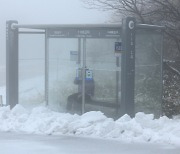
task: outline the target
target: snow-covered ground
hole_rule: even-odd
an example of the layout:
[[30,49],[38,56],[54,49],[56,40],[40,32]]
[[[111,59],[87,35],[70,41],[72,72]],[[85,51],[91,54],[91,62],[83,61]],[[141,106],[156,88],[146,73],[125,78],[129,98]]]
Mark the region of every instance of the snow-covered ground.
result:
[[169,145],[156,144],[142,143],[127,143],[119,141],[89,138],[80,137],[66,136],[60,135],[62,136],[55,136],[33,135],[28,135],[16,133],[1,133],[0,131],[0,153],[3,154],[161,154],[159,153],[166,154],[179,154],[180,148],[175,146]]
[[82,116],[63,113],[54,112],[47,108],[42,106],[34,108],[32,111],[29,111],[20,105],[16,105],[11,111],[9,107],[0,107],[0,131],[11,132],[21,132],[30,134],[59,135],[69,135],[91,137],[108,139],[112,139],[129,142],[138,142],[159,143],[176,145],[180,145],[180,118],[176,118],[172,120],[166,117],[162,117],[159,119],[154,119],[153,115],[147,115],[143,113],[137,113],[135,118],[130,118],[127,114],[115,121],[111,118],[107,118],[103,113],[94,111],[88,112],[82,115]]
[[[137,113],[135,118],[130,118],[127,114],[117,120],[114,120],[105,116],[102,112],[98,111],[93,111],[85,113],[81,116],[77,115],[72,115],[67,113],[63,113],[55,112],[44,106],[42,102],[35,102],[37,107],[30,109],[24,108],[28,106],[16,105],[11,111],[9,107],[10,106],[0,107],[0,131],[7,132],[18,132],[30,134],[57,135],[67,135],[91,137],[107,139],[111,139],[126,142],[137,142],[156,143],[160,143],[180,146],[180,117],[174,117],[174,119],[170,119],[165,116],[155,120],[152,114]],[[34,98],[36,94],[42,91],[42,89],[33,88],[31,83],[34,82],[36,86],[39,84],[39,78],[37,78],[32,80],[28,80],[20,85],[22,87],[20,92],[24,98],[28,99]],[[3,102],[5,102],[5,87],[0,87],[0,93],[3,97]],[[31,101],[33,105],[33,99]]]

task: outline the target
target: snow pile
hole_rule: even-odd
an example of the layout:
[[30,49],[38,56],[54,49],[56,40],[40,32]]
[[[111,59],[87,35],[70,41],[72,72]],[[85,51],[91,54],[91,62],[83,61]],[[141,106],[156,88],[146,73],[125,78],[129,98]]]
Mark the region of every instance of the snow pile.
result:
[[97,137],[122,140],[130,142],[140,142],[144,141],[146,142],[176,144],[180,145],[180,118],[170,119],[166,117],[162,117],[159,119],[154,119],[154,116],[150,114],[149,115],[142,113],[137,113],[135,118],[130,118],[127,114],[115,121],[111,118],[107,118],[103,113],[99,112],[92,111],[86,113],[81,116],[77,115],[73,115],[66,113],[60,113],[54,112],[45,107],[35,107],[32,111],[28,111],[20,105],[16,105],[11,111],[9,107],[0,107],[0,131],[6,131],[21,132],[37,134],[51,134],[55,135],[62,134],[69,135],[86,136]]

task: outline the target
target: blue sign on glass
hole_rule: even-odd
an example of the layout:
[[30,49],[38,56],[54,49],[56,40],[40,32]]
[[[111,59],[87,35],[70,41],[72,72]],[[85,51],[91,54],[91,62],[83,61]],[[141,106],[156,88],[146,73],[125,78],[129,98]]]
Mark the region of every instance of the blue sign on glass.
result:
[[119,52],[122,51],[122,42],[115,42],[115,52]]
[[115,42],[115,55],[116,57],[120,57],[122,52],[122,42]]

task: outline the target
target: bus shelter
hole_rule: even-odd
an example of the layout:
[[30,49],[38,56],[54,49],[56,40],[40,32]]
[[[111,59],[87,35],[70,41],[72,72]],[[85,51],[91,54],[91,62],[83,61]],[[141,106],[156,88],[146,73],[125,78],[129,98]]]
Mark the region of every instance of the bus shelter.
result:
[[[133,117],[136,112],[154,113],[156,115],[161,115],[162,87],[162,59],[163,27],[154,25],[148,25],[136,24],[135,18],[129,17],[123,20],[122,25],[116,24],[97,24],[93,25],[89,24],[83,25],[21,25],[16,21],[7,21],[6,30],[6,43],[7,41],[6,62],[6,88],[6,104],[12,107],[19,103],[23,103],[23,97],[21,97],[21,85],[24,81],[24,78],[32,79],[39,74],[43,75],[43,78],[35,83],[34,87],[36,87],[38,82],[42,82],[44,88],[42,88],[43,94],[41,99],[52,109],[58,111],[82,114],[88,111],[101,111],[110,117],[116,118],[122,115],[128,114]],[[37,58],[40,53],[42,54],[41,58]],[[31,57],[29,60],[27,57]]]

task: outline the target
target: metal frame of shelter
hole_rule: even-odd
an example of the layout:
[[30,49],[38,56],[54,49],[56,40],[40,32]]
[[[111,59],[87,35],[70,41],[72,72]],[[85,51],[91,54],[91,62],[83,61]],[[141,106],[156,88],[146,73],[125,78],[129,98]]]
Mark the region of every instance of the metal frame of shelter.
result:
[[[136,24],[135,18],[131,17],[127,17],[127,18],[123,20],[122,25],[112,24],[105,24],[99,25],[101,24],[89,25],[21,25],[16,21],[7,21],[6,26],[6,104],[13,108],[18,102],[18,46],[19,34],[45,34],[45,100],[48,106],[48,61],[49,55],[48,46],[49,46],[48,42],[48,38],[83,38],[83,42],[88,38],[121,38],[122,42],[122,48],[121,65],[120,62],[119,57],[116,57],[116,65],[117,67],[121,66],[121,100],[117,100],[120,106],[120,111],[121,115],[128,114],[133,117],[135,113],[134,108],[134,93],[135,71],[135,33],[137,28],[159,29],[161,30],[164,28],[160,26],[148,25],[140,25]],[[82,113],[84,113],[85,97],[85,86],[83,86],[82,104]],[[86,63],[84,58],[83,63],[83,73],[85,76],[85,71]],[[30,29],[34,31],[26,31],[21,29]],[[85,84],[85,79],[83,76],[83,85]],[[36,30],[42,30],[40,31],[35,31]],[[83,56],[85,53],[83,51]]]

